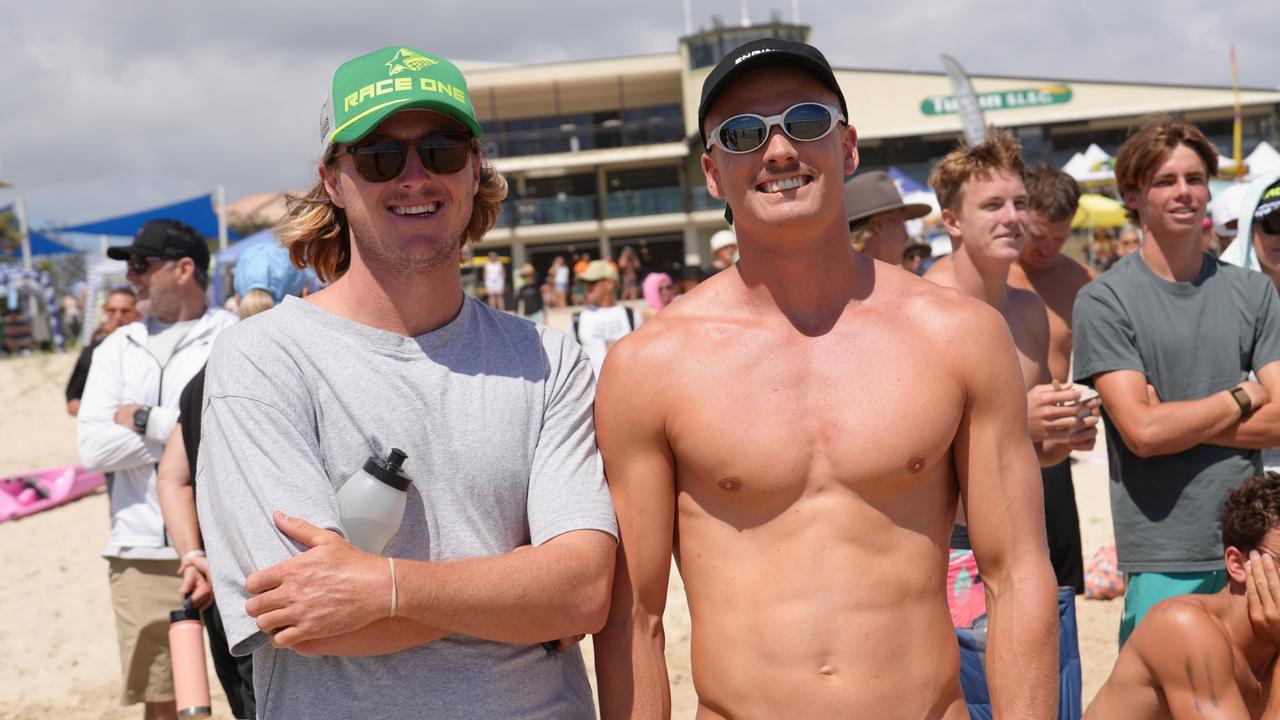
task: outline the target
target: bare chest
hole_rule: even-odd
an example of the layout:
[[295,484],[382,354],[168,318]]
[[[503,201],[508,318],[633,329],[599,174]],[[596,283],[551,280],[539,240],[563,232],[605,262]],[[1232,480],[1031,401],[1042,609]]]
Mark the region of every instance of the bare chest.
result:
[[668,437],[676,458],[679,489],[694,496],[734,497],[745,502],[790,503],[807,494],[853,492],[869,502],[889,500],[907,488],[951,478],[950,448],[962,415],[964,394],[947,367],[947,347],[930,347],[926,338],[874,333],[845,342],[804,340],[740,346],[731,351],[695,356],[668,418]]

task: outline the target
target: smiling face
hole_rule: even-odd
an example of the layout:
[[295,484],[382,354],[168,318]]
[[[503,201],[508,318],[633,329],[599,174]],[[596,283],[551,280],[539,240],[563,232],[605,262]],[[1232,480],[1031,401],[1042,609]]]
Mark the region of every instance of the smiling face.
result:
[[1178,238],[1199,244],[1201,231],[1210,196],[1209,187],[1209,174],[1203,160],[1190,146],[1180,144],[1167,154],[1147,185],[1125,193],[1126,203],[1137,211],[1142,222],[1156,238]]
[[1027,240],[1019,257],[1019,262],[1022,267],[1031,270],[1046,270],[1060,253],[1071,233],[1072,218],[1068,217],[1057,221],[1051,221],[1044,214],[1030,210],[1027,228]]
[[961,190],[960,208],[958,213],[946,208],[942,212],[943,223],[953,240],[959,243],[977,264],[985,260],[1010,264],[1018,258],[1027,236],[1028,212],[1027,194],[1020,176],[1009,171],[993,170],[984,175],[975,175],[966,182]]
[[[352,238],[352,264],[361,263],[376,270],[400,274],[412,274],[456,265],[465,230],[471,217],[474,199],[479,187],[479,159],[473,152],[460,172],[437,175],[426,170],[416,151],[410,147],[403,169],[397,177],[387,182],[372,182],[364,179],[355,170],[352,156],[340,148],[332,162],[321,166],[320,173],[331,201],[345,211]],[[405,110],[392,116],[359,141],[360,144],[381,140],[416,140],[431,132],[465,132],[459,123],[442,114],[420,110]]]
[[[831,132],[816,141],[794,141],[775,125],[763,146],[749,153],[733,154],[715,146],[701,158],[709,192],[714,197],[727,200],[733,210],[735,226],[748,232],[786,229],[788,233],[833,225],[848,227],[843,214],[843,181],[857,168],[856,131],[841,122]],[[840,102],[826,86],[807,73],[788,67],[768,67],[745,74],[721,92],[708,114],[706,128],[713,128],[729,117],[747,113],[770,117],[799,103],[812,102],[838,107]]]

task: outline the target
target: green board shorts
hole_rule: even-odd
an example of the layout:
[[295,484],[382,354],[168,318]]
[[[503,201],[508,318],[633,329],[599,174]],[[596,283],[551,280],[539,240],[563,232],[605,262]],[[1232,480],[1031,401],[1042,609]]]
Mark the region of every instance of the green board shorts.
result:
[[1214,594],[1226,585],[1227,575],[1224,569],[1212,571],[1169,573],[1143,572],[1126,574],[1123,614],[1120,627],[1119,642],[1122,647],[1139,622],[1154,605],[1168,598],[1188,594]]

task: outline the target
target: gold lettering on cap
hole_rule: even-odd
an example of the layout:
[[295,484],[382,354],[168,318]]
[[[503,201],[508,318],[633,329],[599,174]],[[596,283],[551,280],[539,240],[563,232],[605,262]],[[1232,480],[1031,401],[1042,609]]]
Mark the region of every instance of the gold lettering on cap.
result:
[[394,91],[397,92],[412,91],[412,78],[410,77],[401,76],[401,77],[394,78]]
[[380,95],[392,92],[393,81],[390,79],[386,79],[375,83],[375,94]]
[[352,106],[359,103],[358,94],[356,93],[352,93],[344,98],[344,112],[350,110]]

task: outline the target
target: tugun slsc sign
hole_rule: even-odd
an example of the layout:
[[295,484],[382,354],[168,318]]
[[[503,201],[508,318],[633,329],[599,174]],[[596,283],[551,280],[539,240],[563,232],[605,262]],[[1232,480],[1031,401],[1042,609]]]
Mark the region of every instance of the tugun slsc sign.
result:
[[[1072,99],[1072,91],[1068,85],[1055,85],[1035,88],[1020,89],[977,94],[978,104],[983,111],[993,111],[1023,108],[1066,103]],[[954,96],[939,96],[926,97],[921,103],[921,112],[927,116],[954,114],[958,111],[958,102]]]

